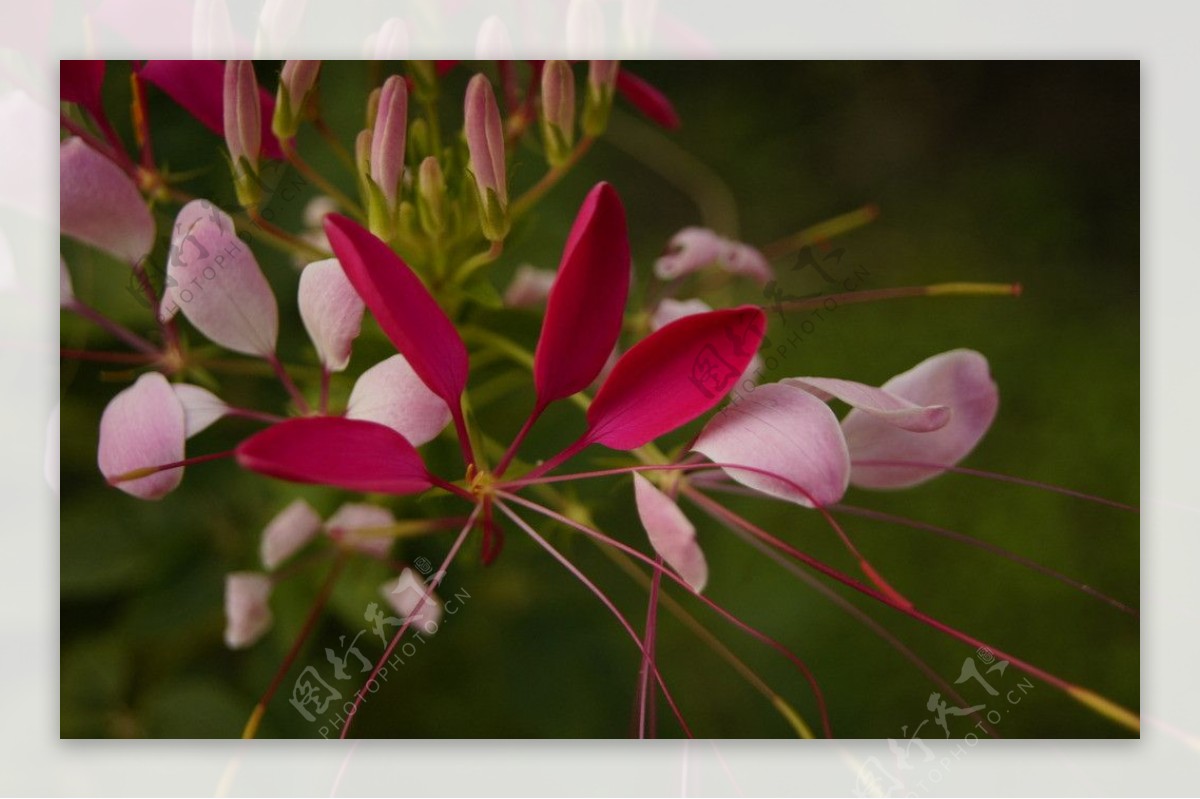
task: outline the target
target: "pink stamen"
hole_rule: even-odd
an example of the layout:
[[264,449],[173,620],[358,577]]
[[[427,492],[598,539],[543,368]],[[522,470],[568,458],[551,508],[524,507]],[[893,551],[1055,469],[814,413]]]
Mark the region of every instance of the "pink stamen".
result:
[[654,661],[623,614],[619,611],[609,597],[574,565],[533,530],[530,526],[503,503],[497,501],[496,506],[563,566],[598,598],[614,616],[637,645],[655,678],[683,731],[688,738],[694,737],[676,704],[665,682]]
[[271,353],[266,359],[297,406],[301,413],[307,415],[311,410],[305,398],[296,385],[275,353]]
[[648,710],[649,705],[649,737],[653,738],[655,726],[653,716],[654,705],[649,678],[649,664],[655,650],[658,601],[663,565],[663,559],[659,555],[656,559],[657,567],[651,579],[643,643],[644,655],[642,665],[639,671],[637,701],[638,709],[638,739],[647,738]]
[[391,640],[367,679],[357,692],[338,738],[345,739],[356,715],[367,694],[369,687],[375,680],[415,618],[419,616],[427,600],[440,583],[446,571],[468,536],[479,514],[479,508],[476,507],[459,533],[435,575],[434,579],[419,599]]

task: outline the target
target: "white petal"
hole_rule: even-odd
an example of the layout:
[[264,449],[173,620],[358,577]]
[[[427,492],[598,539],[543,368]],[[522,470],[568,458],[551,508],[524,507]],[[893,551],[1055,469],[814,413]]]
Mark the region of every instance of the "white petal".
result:
[[272,570],[306,545],[320,530],[322,521],[319,515],[304,499],[296,499],[276,515],[264,529],[260,546],[261,559],[265,568]]
[[254,572],[237,572],[226,575],[225,592],[225,603],[226,625],[224,636],[226,645],[232,649],[241,649],[251,646],[265,634],[272,624],[273,618],[268,602],[272,586],[270,576]]
[[432,392],[418,376],[403,356],[397,354],[376,365],[360,376],[351,393],[346,414],[347,418],[373,421],[388,426],[400,433],[414,446],[420,446],[436,437],[451,419],[450,410],[444,401]]
[[206,389],[190,384],[173,384],[172,387],[183,408],[185,416],[185,437],[190,438],[210,426],[228,412],[228,406],[218,397]]
[[678,300],[667,298],[659,302],[651,317],[651,330],[655,331],[672,322],[684,317],[711,311],[711,307],[703,301],[698,299]]
[[336,258],[313,262],[305,267],[300,277],[298,299],[301,318],[322,362],[329,371],[339,372],[345,369],[349,362],[352,342],[360,332],[365,306]]
[[364,503],[345,503],[325,523],[325,530],[331,537],[354,549],[378,557],[385,557],[391,550],[393,538],[380,529],[393,525],[395,521],[393,514],[385,508]]
[[545,302],[557,276],[557,272],[553,270],[539,269],[525,263],[518,268],[512,280],[506,289],[503,298],[504,305],[513,308],[526,308],[535,306]]
[[412,623],[419,631],[431,634],[436,628],[442,616],[442,603],[435,593],[428,589],[423,579],[410,568],[405,568],[397,579],[388,581],[381,586],[381,593],[395,612],[403,619],[414,613],[423,596],[427,598],[412,618]]

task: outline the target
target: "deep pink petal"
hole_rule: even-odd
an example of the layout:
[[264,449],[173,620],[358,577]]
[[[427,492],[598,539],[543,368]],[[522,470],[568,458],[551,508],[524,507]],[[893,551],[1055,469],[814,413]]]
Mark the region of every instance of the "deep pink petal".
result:
[[203,334],[213,342],[241,353],[265,357],[273,354],[278,333],[278,310],[272,290],[248,245],[218,216],[201,215],[181,232],[179,248],[171,253],[167,270],[168,278],[163,311],[170,314],[172,303]]
[[681,121],[671,102],[660,90],[624,69],[619,69],[616,80],[616,88],[629,102],[650,119],[665,128],[672,130],[679,128]]
[[428,387],[446,402],[453,412],[460,407],[460,397],[466,385],[468,370],[467,350],[453,325],[417,276],[384,242],[357,223],[339,214],[329,214],[325,219],[324,226],[331,245],[348,278],[392,342]]
[[298,305],[302,321],[314,345],[321,363],[330,371],[339,372],[345,369],[349,363],[352,342],[360,333],[365,304],[349,281],[337,259],[326,259],[308,264],[301,273],[298,292]]
[[445,402],[426,386],[401,354],[397,354],[370,368],[357,379],[349,399],[346,418],[371,421],[386,425],[402,435],[415,446],[421,446],[436,437],[451,420],[451,413]]
[[[141,376],[134,384],[117,394],[105,407],[99,426],[98,464],[101,474],[110,479],[138,469],[174,463],[183,460],[185,445],[185,420],[184,411],[171,386],[161,373],[151,372]],[[177,487],[183,478],[183,468],[175,468],[116,484],[117,488],[141,499],[159,499]]]
[[882,390],[919,405],[944,405],[950,407],[951,417],[945,426],[933,432],[918,433],[899,428],[876,416],[859,410],[852,410],[842,422],[854,466],[850,480],[854,485],[869,488],[903,488],[919,484],[944,472],[934,468],[856,465],[860,461],[909,461],[954,466],[971,451],[987,431],[995,417],[999,402],[997,387],[990,375],[986,358],[973,350],[959,349],[933,356],[884,384]]
[[786,378],[780,382],[804,389],[823,401],[835,398],[902,429],[917,432],[929,432],[942,428],[950,421],[951,411],[947,405],[918,405],[882,389],[851,381],[833,378],[807,377]]
[[155,237],[155,223],[142,196],[130,177],[109,158],[93,149],[79,138],[73,137],[60,143],[60,228],[62,233],[103,250],[128,263],[138,263],[151,251]]
[[298,498],[288,505],[273,518],[264,529],[260,544],[260,554],[264,567],[269,570],[273,570],[307,544],[321,528],[322,520],[316,511],[303,499]]
[[677,504],[641,475],[634,473],[634,480],[636,505],[640,519],[647,532],[652,547],[682,578],[697,593],[703,591],[708,577],[708,568],[706,560],[696,540],[695,528],[679,508]]
[[737,482],[765,493],[809,507],[829,505],[840,500],[848,485],[850,473],[849,453],[837,419],[828,405],[810,393],[798,387],[777,383],[757,387],[737,402],[726,407],[708,423],[692,448],[716,463],[743,465],[778,475],[784,479],[776,479],[756,471],[725,469],[726,473]]
[[[146,62],[139,71],[139,75],[163,91],[203,124],[219,136],[224,136],[224,96],[225,62],[220,60],[156,60]],[[262,130],[262,155],[273,160],[283,160],[283,154],[279,142],[270,128]],[[262,119],[273,119],[275,101],[271,93],[260,86]]]
[[429,488],[431,484],[421,458],[409,442],[392,429],[378,423],[331,417],[296,418],[276,424],[242,442],[236,449],[236,458],[244,468],[289,481],[336,486],[352,491],[403,494],[417,493]]
[[98,118],[104,115],[102,100],[102,86],[106,69],[106,62],[102,60],[61,60],[60,65],[60,96],[62,101],[75,103],[85,108],[94,116]]
[[634,449],[694,419],[717,404],[726,395],[749,364],[761,342],[767,322],[762,310],[752,305],[687,316],[665,326],[635,345],[621,357],[589,406],[587,441],[619,449]]
[[534,359],[534,378],[540,407],[579,392],[588,386],[600,372],[620,335],[631,273],[631,259],[624,211],[619,198],[610,184],[601,182],[587,195],[570,232],[557,276],[550,290],[543,324]]

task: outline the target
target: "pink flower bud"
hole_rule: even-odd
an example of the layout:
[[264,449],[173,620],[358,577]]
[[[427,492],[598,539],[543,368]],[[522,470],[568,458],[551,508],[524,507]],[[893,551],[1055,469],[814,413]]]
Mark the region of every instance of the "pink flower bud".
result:
[[60,229],[63,234],[105,251],[131,264],[140,262],[152,249],[155,236],[154,221],[140,193],[131,178],[116,164],[78,138],[71,137],[60,144]]
[[619,69],[619,61],[611,60],[594,60],[589,62],[588,89],[585,99],[582,122],[585,133],[590,136],[597,136],[603,133],[607,125]]
[[233,164],[237,167],[244,157],[252,170],[256,172],[262,142],[261,119],[262,110],[257,83],[251,60],[231,60],[226,63],[224,82],[224,134]]
[[465,100],[465,131],[470,157],[470,165],[478,190],[482,221],[485,234],[491,240],[501,240],[508,231],[507,207],[508,201],[505,158],[505,141],[502,121],[491,84],[484,75],[476,75],[469,83]]
[[305,102],[315,83],[321,64],[320,60],[287,60],[282,68],[272,129],[280,139],[289,139],[294,137],[298,129]]
[[402,76],[394,75],[385,82],[380,97],[379,107],[372,135],[370,157],[370,176],[382,192],[390,208],[395,209],[399,193],[399,185],[404,169],[408,107],[407,84]]
[[562,163],[569,154],[574,139],[575,105],[575,89],[574,76],[568,61],[546,61],[543,68],[541,88],[543,137],[548,158],[552,164]]

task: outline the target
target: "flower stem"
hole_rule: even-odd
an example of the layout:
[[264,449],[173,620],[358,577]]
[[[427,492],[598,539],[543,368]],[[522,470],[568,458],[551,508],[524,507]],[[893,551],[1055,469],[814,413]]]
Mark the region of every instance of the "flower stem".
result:
[[294,140],[288,139],[280,142],[285,157],[288,161],[303,177],[316,185],[319,189],[332,198],[341,206],[359,220],[365,219],[365,213],[358,203],[345,193],[340,190],[319,172],[309,165],[299,154],[295,147]]
[[548,170],[538,182],[513,202],[510,208],[510,217],[514,222],[527,212],[549,191],[560,181],[594,144],[596,138],[589,136],[584,136],[562,163]]
[[950,282],[923,286],[899,287],[847,292],[829,295],[824,295],[773,305],[759,306],[765,310],[776,310],[793,311],[823,308],[830,301],[840,304],[853,304],[914,297],[927,297],[961,295],[970,296],[1020,296],[1022,292],[1021,284]]
[[158,356],[160,350],[152,343],[78,299],[75,299],[62,307],[89,321],[141,353]]
[[822,243],[836,236],[841,235],[870,223],[879,216],[879,207],[872,203],[813,225],[763,246],[760,251],[767,260],[775,260],[810,245]]
[[311,410],[307,401],[296,385],[275,353],[271,353],[266,359],[293,400],[302,413],[308,415]]

